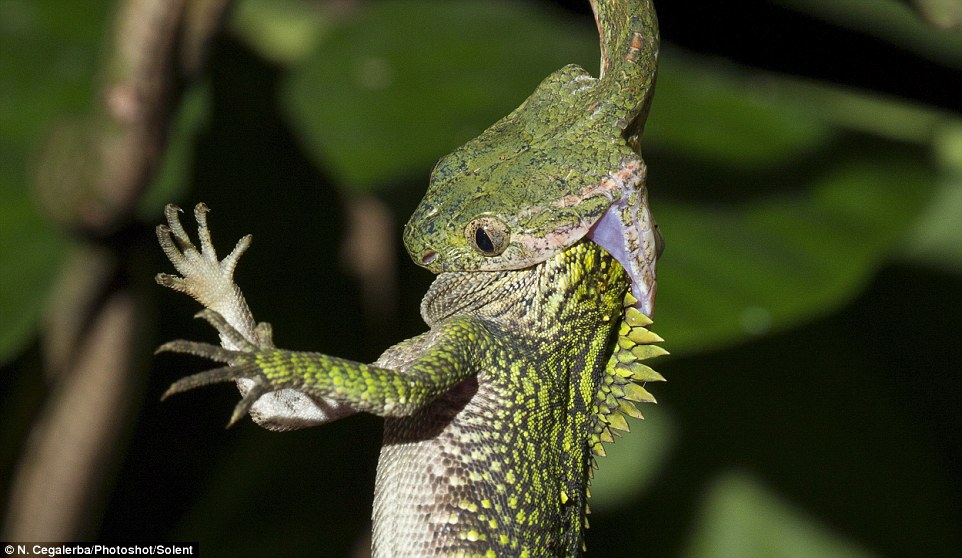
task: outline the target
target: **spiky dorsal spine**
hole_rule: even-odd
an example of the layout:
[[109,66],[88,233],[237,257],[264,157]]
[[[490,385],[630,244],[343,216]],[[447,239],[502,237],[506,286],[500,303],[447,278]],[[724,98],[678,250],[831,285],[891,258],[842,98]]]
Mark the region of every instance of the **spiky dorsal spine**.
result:
[[616,347],[605,368],[604,373],[596,393],[592,410],[595,421],[588,441],[594,456],[605,456],[604,443],[612,443],[619,431],[629,431],[627,417],[644,419],[635,403],[642,402],[656,403],[655,397],[645,389],[646,382],[665,381],[663,376],[641,361],[652,359],[669,353],[657,344],[664,340],[648,328],[654,322],[633,306],[637,301],[629,291],[625,299],[625,312],[619,328]]

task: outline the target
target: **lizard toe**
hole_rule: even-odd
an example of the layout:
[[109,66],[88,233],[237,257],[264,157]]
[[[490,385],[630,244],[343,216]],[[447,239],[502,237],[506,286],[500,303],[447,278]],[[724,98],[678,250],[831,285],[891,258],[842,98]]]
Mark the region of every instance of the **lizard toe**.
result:
[[218,312],[206,308],[198,313],[194,317],[203,319],[216,329],[218,333],[228,340],[241,351],[252,352],[257,351],[258,347],[246,338],[235,328]]

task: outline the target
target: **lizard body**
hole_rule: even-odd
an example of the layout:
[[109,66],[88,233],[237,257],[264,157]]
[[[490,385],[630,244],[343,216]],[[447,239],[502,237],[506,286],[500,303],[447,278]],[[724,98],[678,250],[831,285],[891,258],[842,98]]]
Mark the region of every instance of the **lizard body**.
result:
[[225,366],[176,381],[164,396],[211,383],[236,380],[243,394],[230,423],[248,413],[265,426],[281,429],[322,423],[360,410],[387,418],[375,491],[373,551],[375,556],[576,556],[583,550],[590,468],[615,430],[627,430],[626,417],[641,417],[634,402],[655,400],[642,384],[664,379],[640,361],[665,354],[649,330],[659,238],[647,207],[644,166],[636,145],[650,99],[657,48],[657,29],[650,1],[592,1],[602,38],[602,76],[598,79],[571,65],[549,76],[522,106],[437,164],[424,199],[405,228],[405,244],[415,261],[439,274],[422,302],[422,315],[430,331],[389,348],[377,361],[369,365],[327,355],[275,349],[268,324],[256,324],[230,275],[250,240],[244,238],[227,258],[218,262],[207,228],[205,206],[195,208],[202,243],[198,250],[189,239],[173,206],[166,210],[169,225],[157,228],[162,247],[183,277],[158,275],[158,282],[196,297],[207,309],[200,314],[219,331],[223,347],[178,340],[160,348],[221,361]]

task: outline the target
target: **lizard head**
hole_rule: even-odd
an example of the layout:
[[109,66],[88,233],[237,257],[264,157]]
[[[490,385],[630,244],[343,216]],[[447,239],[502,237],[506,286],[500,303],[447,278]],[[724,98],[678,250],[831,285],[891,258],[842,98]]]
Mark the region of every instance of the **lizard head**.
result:
[[[609,72],[596,79],[579,66],[569,65],[549,75],[520,107],[472,140],[441,159],[433,170],[428,191],[405,227],[404,245],[415,262],[436,273],[459,271],[500,271],[526,268],[542,262],[586,237],[596,241],[621,263],[632,278],[632,290],[642,312],[651,313],[655,288],[654,266],[660,247],[659,234],[648,210],[645,187],[645,165],[637,151],[639,135],[649,103],[657,48],[657,31],[652,20],[608,23],[629,29],[615,34],[618,41],[609,45],[602,32],[603,70]],[[600,27],[618,17],[603,3],[595,8]],[[621,48],[629,60],[608,61],[605,57],[611,48]],[[640,83],[625,85],[623,80],[640,78]],[[630,61],[633,56],[645,64]]]

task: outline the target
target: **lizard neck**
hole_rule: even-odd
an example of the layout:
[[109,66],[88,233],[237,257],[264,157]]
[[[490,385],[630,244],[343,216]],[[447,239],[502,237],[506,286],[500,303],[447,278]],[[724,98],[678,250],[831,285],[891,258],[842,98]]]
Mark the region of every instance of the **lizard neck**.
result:
[[538,326],[538,336],[544,337],[551,332],[570,332],[572,327],[596,328],[598,324],[619,319],[625,292],[629,283],[623,268],[603,249],[592,241],[585,240],[539,264],[519,270],[499,271],[449,272],[439,274],[421,302],[422,319],[431,327],[455,315],[468,314],[492,320],[510,329],[521,327]]

